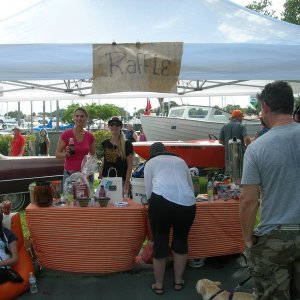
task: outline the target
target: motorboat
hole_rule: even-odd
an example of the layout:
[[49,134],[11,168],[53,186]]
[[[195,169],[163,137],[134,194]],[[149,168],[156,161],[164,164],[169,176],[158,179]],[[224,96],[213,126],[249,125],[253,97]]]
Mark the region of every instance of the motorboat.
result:
[[[214,139],[204,140],[177,141],[162,141],[167,151],[172,152],[179,156],[186,162],[189,167],[208,168],[218,168],[222,169],[225,165],[225,147],[216,140]],[[141,157],[146,160],[149,159],[149,148],[156,141],[148,141],[146,142],[134,142],[133,146],[135,153]]]
[[[196,139],[202,140],[203,139],[208,139],[209,134],[212,134],[218,137],[223,126],[228,122],[231,116],[229,113],[220,109],[208,106],[194,106],[190,105],[186,106],[171,107],[168,116],[140,115],[141,123],[148,141],[173,141],[180,140],[184,141]],[[246,125],[248,136],[255,136],[256,132],[262,127],[259,119],[253,120],[246,120],[244,119],[242,123]]]

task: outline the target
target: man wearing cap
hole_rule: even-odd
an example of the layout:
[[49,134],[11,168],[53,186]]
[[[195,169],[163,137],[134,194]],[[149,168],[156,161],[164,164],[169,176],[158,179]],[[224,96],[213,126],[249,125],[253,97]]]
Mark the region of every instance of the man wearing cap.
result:
[[20,127],[16,126],[15,126],[13,130],[14,136],[11,146],[11,156],[23,156],[24,153],[25,139],[21,134],[21,130]]
[[230,174],[229,157],[229,147],[228,142],[234,137],[235,137],[240,140],[243,146],[243,150],[245,151],[247,145],[248,146],[249,145],[251,141],[248,135],[247,136],[247,131],[246,126],[242,124],[243,114],[241,110],[233,110],[231,116],[230,122],[224,125],[221,130],[219,138],[219,142],[225,146],[225,172],[228,176]]

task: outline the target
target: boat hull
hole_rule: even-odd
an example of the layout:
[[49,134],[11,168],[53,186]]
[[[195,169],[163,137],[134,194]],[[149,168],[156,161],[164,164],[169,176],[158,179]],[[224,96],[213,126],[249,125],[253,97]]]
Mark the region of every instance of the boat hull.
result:
[[[173,152],[180,157],[185,160],[185,161],[189,167],[208,168],[225,168],[225,147],[215,140],[192,140],[184,142],[180,141],[162,141],[167,151]],[[144,159],[149,159],[149,148],[155,141],[147,142],[137,142],[133,143],[134,150],[138,155]]]
[[[208,121],[194,120],[181,118],[158,116],[147,116],[141,115],[141,123],[146,136],[148,141],[174,141],[179,140],[183,141],[195,139],[199,139],[200,140],[209,138],[209,134],[213,134],[218,138],[221,130],[225,123],[223,122],[214,122]],[[248,121],[242,123],[246,125],[248,136],[255,136],[255,134],[261,127],[260,122],[252,122]]]

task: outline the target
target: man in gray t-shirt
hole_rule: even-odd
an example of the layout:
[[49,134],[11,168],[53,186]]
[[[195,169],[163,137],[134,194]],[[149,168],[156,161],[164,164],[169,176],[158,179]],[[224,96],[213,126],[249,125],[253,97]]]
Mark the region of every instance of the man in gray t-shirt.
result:
[[[254,281],[259,299],[300,299],[300,197],[300,186],[299,182],[300,174],[300,124],[295,123],[292,118],[292,114],[294,103],[294,98],[292,89],[286,82],[278,81],[265,86],[264,90],[257,97],[261,103],[262,117],[267,126],[270,130],[250,145],[245,152],[243,168],[242,183],[243,187],[240,203],[240,216],[244,241],[247,248],[246,252],[249,259],[249,269]],[[260,221],[258,227],[253,231],[258,209],[260,207]]]
[[229,140],[230,140],[234,137],[235,137],[241,141],[243,149],[243,153],[244,152],[247,145],[251,142],[249,136],[248,138],[246,126],[242,124],[243,115],[242,111],[238,110],[234,110],[231,115],[231,117],[230,122],[224,125],[221,130],[219,137],[219,142],[225,146],[225,173],[229,176],[231,172],[229,164]]

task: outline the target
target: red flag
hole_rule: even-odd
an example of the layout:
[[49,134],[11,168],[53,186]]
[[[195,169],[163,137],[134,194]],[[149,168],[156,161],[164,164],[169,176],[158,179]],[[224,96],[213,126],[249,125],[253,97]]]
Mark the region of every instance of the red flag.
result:
[[144,115],[150,115],[151,111],[152,108],[151,103],[149,98],[147,98],[147,103],[146,108],[144,112]]

